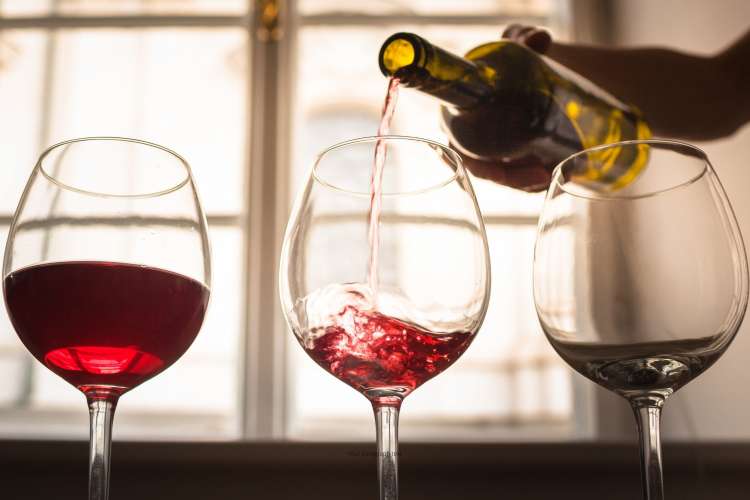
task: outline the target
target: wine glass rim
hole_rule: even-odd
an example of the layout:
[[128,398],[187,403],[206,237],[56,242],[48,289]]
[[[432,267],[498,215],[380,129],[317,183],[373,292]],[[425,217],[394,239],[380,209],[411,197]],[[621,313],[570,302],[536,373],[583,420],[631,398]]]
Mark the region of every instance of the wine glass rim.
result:
[[[93,196],[108,198],[141,199],[162,196],[178,190],[185,186],[190,181],[191,175],[190,168],[188,162],[180,155],[174,151],[168,148],[152,142],[140,139],[115,136],[90,136],[84,137],[69,139],[54,144],[45,149],[38,158],[36,166],[45,178],[56,185],[67,190],[78,193]],[[60,180],[46,170],[44,166],[44,160],[48,154],[59,147],[71,144],[89,141],[99,141],[130,142],[158,149],[171,155],[177,159],[182,164],[185,169],[185,176],[182,180],[170,187],[160,190],[151,192],[127,194],[101,192],[84,189],[73,186]]]
[[418,137],[401,135],[382,135],[378,136],[367,136],[350,139],[335,144],[325,149],[316,156],[312,170],[312,175],[317,182],[329,188],[352,195],[369,197],[371,195],[370,191],[357,191],[341,187],[333,184],[327,181],[318,175],[318,166],[323,158],[330,152],[355,144],[370,142],[376,142],[381,140],[390,141],[412,141],[424,143],[441,149],[450,157],[455,167],[452,174],[444,180],[423,188],[408,191],[390,192],[384,192],[380,195],[387,197],[414,195],[422,194],[439,189],[449,184],[457,179],[459,174],[463,172],[463,165],[461,157],[455,150],[444,144],[428,139]]
[[[554,169],[552,174],[553,182],[560,190],[569,195],[578,198],[600,201],[617,201],[647,198],[656,196],[691,185],[703,177],[711,169],[708,155],[700,148],[687,142],[673,139],[642,139],[640,140],[630,140],[611,143],[591,147],[572,154],[560,162]],[[568,190],[561,181],[563,167],[578,157],[588,154],[617,147],[638,145],[657,146],[675,146],[686,149],[695,154],[697,158],[703,160],[703,167],[698,173],[684,181],[668,187],[643,194],[623,195],[615,195],[611,196],[606,193],[584,194]]]

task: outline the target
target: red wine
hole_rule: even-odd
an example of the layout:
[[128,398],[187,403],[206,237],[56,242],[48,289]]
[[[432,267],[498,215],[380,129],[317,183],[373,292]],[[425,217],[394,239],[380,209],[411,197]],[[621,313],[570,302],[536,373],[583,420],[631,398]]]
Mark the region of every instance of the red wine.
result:
[[34,356],[62,378],[85,392],[105,389],[121,394],[159,373],[176,361],[190,346],[200,329],[209,298],[209,290],[197,281],[176,273],[149,267],[122,263],[78,261],[43,264],[20,269],[9,274],[4,281],[5,298],[11,320],[21,340]]
[[722,354],[724,345],[721,336],[710,336],[691,339],[645,342],[629,344],[608,344],[589,342],[573,342],[561,339],[559,334],[552,335],[548,333],[548,338],[559,355],[577,371],[591,380],[625,397],[640,396],[646,393],[658,393],[665,397],[670,395],[707,369]]
[[[379,139],[376,143],[373,167],[371,175],[369,226],[368,236],[370,249],[370,253],[368,265],[368,283],[373,293],[377,290],[378,282],[379,234],[379,227],[382,204],[382,183],[387,151],[387,143]],[[399,82],[398,78],[390,78],[377,135],[381,137],[389,134],[398,96]]]
[[361,310],[355,306],[348,305],[334,319],[334,324],[303,334],[305,350],[320,366],[370,398],[391,394],[403,397],[425,382],[450,366],[468,347],[474,336],[466,332],[438,333],[431,332],[412,324],[377,312]]

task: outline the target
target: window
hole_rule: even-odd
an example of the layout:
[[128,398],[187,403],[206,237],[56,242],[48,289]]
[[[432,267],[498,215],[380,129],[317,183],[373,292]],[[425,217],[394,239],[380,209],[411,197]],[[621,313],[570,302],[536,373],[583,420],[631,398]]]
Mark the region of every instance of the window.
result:
[[[496,36],[511,19],[544,25],[565,37],[567,4],[559,0],[476,0],[461,2],[438,0],[380,0],[363,3],[334,0],[288,0],[282,4],[281,40],[263,35],[261,17],[254,14],[255,1],[229,0],[0,0],[0,172],[0,236],[2,242],[28,173],[42,148],[67,138],[91,135],[118,135],[144,138],[175,149],[191,163],[208,217],[215,273],[209,315],[195,344],[175,366],[123,397],[115,428],[116,437],[187,439],[219,438],[370,439],[372,432],[368,405],[362,397],[315,366],[297,346],[282,319],[275,296],[277,253],[291,202],[315,153],[338,141],[375,133],[386,82],[377,69],[377,50],[388,35],[397,30],[417,31],[434,43],[459,53]],[[486,220],[492,255],[494,288],[490,312],[474,345],[452,369],[419,389],[405,402],[402,434],[405,439],[486,439],[490,430],[497,437],[563,437],[571,434],[573,391],[570,375],[540,334],[531,300],[531,251],[541,199],[476,180],[475,186]],[[82,396],[31,358],[17,339],[3,309],[0,324],[0,435],[85,437],[87,429]],[[396,112],[393,132],[442,140],[435,101],[405,89]],[[326,394],[325,407],[317,395]]]

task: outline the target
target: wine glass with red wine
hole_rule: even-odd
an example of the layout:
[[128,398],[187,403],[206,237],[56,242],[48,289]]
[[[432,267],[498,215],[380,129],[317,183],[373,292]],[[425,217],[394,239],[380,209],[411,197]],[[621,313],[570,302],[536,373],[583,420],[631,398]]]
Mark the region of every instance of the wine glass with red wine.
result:
[[429,140],[395,136],[383,136],[356,139],[333,146],[319,155],[298,198],[287,227],[280,267],[280,292],[282,306],[291,330],[306,353],[325,370],[363,394],[373,405],[376,421],[380,499],[397,499],[397,421],[402,400],[418,387],[452,365],[470,345],[483,320],[489,299],[490,274],[486,234],[471,184],[455,151]]
[[[726,194],[704,152],[688,144],[669,140],[624,141],[590,149],[567,158],[555,170],[539,223],[534,262],[534,293],[538,317],[546,336],[559,355],[579,373],[629,401],[636,416],[640,438],[644,498],[650,500],[664,499],[659,428],[662,407],[669,396],[709,368],[725,352],[741,324],[748,302],[748,269],[742,236]],[[618,187],[595,181],[591,174],[619,167],[635,155],[642,159],[636,174]]]
[[89,500],[108,499],[111,432],[113,413],[120,396],[169,367],[189,348],[201,326],[209,298],[210,260],[206,224],[188,163],[176,153],[155,144],[127,138],[95,137],[65,141],[44,150],[30,176],[9,231],[3,266],[3,287],[7,309],[14,328],[24,345],[42,364],[81,391],[87,399],[91,420]]

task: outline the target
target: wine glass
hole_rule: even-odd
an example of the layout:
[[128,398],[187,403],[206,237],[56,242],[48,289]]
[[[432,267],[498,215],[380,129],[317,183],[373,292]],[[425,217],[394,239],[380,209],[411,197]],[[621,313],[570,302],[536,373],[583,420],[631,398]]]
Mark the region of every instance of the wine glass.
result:
[[[419,386],[447,368],[466,350],[483,321],[489,298],[489,262],[486,235],[473,190],[457,153],[442,145],[428,140],[397,136],[381,136],[355,139],[332,146],[319,155],[298,198],[288,224],[280,263],[280,297],[287,322],[304,351],[322,368],[363,394],[372,404],[376,418],[377,450],[381,500],[397,500],[397,421],[402,400]],[[377,154],[383,167],[373,176],[373,166]]]
[[[659,426],[662,407],[669,396],[711,366],[729,346],[742,321],[748,301],[748,269],[743,241],[731,205],[704,151],[688,144],[669,140],[645,140],[616,143],[585,150],[566,159],[555,170],[540,219],[534,257],[534,295],[539,320],[548,339],[560,356],[580,374],[627,399],[635,412],[640,438],[644,499],[662,500],[663,492]],[[639,173],[622,186],[611,186],[597,181],[594,173],[622,167],[634,158],[640,158]]]
[[112,137],[91,137],[65,141],[44,150],[30,176],[9,231],[3,266],[3,288],[10,319],[21,341],[40,362],[85,394],[89,408],[91,426],[89,500],[107,500],[109,491],[109,463],[113,412],[121,395],[166,369],[188,349],[200,329],[209,298],[210,264],[206,223],[188,163],[173,151],[145,141]]

